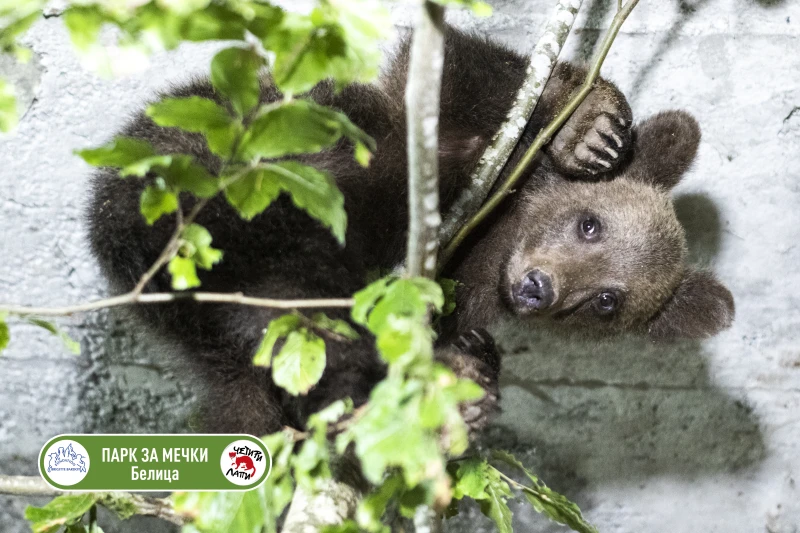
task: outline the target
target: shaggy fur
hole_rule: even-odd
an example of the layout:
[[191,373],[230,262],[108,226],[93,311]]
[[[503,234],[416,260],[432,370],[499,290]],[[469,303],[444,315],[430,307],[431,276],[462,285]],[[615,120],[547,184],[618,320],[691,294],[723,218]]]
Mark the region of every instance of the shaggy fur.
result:
[[[726,326],[734,315],[730,293],[710,276],[691,273],[684,267],[685,243],[667,192],[692,162],[700,133],[690,116],[676,112],[657,116],[632,131],[630,107],[614,85],[602,80],[555,138],[520,189],[470,241],[445,274],[461,281],[456,314],[442,320],[439,356],[461,375],[473,377],[490,392],[481,403],[464,410],[475,428],[484,424],[497,399],[497,356],[489,337],[478,329],[505,315],[538,316],[569,325],[614,330],[648,330],[660,338],[709,335]],[[224,261],[200,275],[204,290],[284,298],[347,297],[364,285],[368,270],[393,268],[404,256],[407,223],[404,89],[409,50],[404,44],[378,85],[353,85],[336,94],[331,83],[321,83],[308,95],[319,103],[340,109],[377,140],[378,150],[368,169],[353,162],[352,147],[344,142],[323,153],[299,158],[332,173],[343,193],[349,220],[345,247],[340,247],[327,230],[282,196],[262,214],[245,223],[221,197],[214,198],[196,221],[212,233],[215,245],[225,251]],[[180,342],[206,396],[203,418],[208,431],[265,434],[286,424],[301,427],[308,415],[332,401],[349,395],[359,405],[385,372],[369,334],[349,343],[326,338],[328,363],[324,376],[306,397],[291,397],[273,384],[266,369],[252,367],[251,360],[269,321],[283,313],[277,310],[189,302],[136,308],[150,328]],[[440,128],[440,184],[444,210],[467,181],[469,172],[506,115],[525,74],[527,59],[484,39],[449,30],[446,41]],[[97,172],[88,216],[91,247],[115,290],[128,291],[157,257],[174,229],[175,216],[163,217],[151,228],[139,213],[139,197],[147,180],[121,179],[113,169]],[[221,167],[200,136],[157,126],[141,113],[120,133],[149,140],[160,153],[191,153],[213,173]],[[561,63],[548,84],[511,164],[581,83],[586,70]],[[554,301],[548,310],[521,309],[515,287],[533,268],[545,271],[552,281]],[[588,213],[597,218],[604,228],[600,239],[590,243],[579,240],[576,228]],[[218,99],[208,81],[199,80],[163,96],[199,96]],[[621,306],[611,315],[597,314],[596,295],[613,289]],[[163,271],[148,284],[146,291],[169,291],[169,275]],[[261,91],[264,103],[280,98],[268,80]],[[334,318],[348,319],[347,310],[327,312]],[[191,209],[192,198],[181,197],[183,211]]]

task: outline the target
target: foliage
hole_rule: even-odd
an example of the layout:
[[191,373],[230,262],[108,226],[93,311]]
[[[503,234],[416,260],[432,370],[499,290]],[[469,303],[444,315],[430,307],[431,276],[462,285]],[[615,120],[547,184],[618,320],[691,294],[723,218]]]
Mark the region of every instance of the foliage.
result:
[[[191,132],[203,138],[219,164],[213,173],[190,154],[162,153],[145,141],[120,136],[105,145],[76,152],[89,165],[118,169],[119,178],[144,180],[140,209],[147,224],[176,223],[176,236],[164,252],[164,262],[176,291],[201,287],[197,268],[207,270],[224,260],[224,251],[212,246],[212,235],[193,218],[212,199],[229,203],[246,221],[255,218],[283,194],[325,227],[343,245],[347,228],[344,198],[331,174],[288,158],[344,146],[362,166],[368,164],[376,143],[342,113],[315,103],[305,93],[322,81],[339,90],[349,83],[371,81],[377,75],[382,40],[391,28],[386,10],[374,0],[319,0],[310,13],[293,13],[259,0],[83,0],[69,3],[63,17],[73,44],[85,63],[102,74],[115,74],[141,63],[154,49],[173,49],[183,42],[227,41],[211,60],[209,77],[215,97],[166,98],[151,104],[145,113],[157,125]],[[387,377],[374,388],[367,403],[355,410],[349,401],[339,401],[313,416],[300,436],[286,431],[264,437],[273,458],[271,474],[260,488],[244,493],[174,493],[174,510],[189,521],[183,532],[274,531],[297,485],[313,490],[332,475],[334,456],[352,451],[374,490],[360,502],[356,518],[330,531],[387,531],[383,516],[390,506],[409,518],[421,504],[442,511],[455,499],[475,499],[503,533],[511,530],[511,513],[506,502],[518,488],[538,511],[581,532],[593,532],[576,507],[522,468],[533,484],[522,487],[493,466],[497,461],[523,468],[511,455],[498,453],[490,459],[456,459],[468,449],[467,429],[458,405],[482,397],[483,389],[468,380],[462,380],[434,358],[435,319],[453,312],[456,281],[388,276],[376,280],[355,295],[349,321],[318,313],[308,317],[295,311],[272,320],[254,357],[254,364],[271,368],[273,381],[291,395],[306,395],[320,380],[326,365],[326,341],[353,342],[365,335],[372,337],[387,368]],[[42,508],[30,508],[25,512],[35,531],[78,530],[81,518],[97,503],[114,505],[97,495],[61,496]],[[40,16],[45,0],[0,0],[0,42],[4,51],[26,56],[15,39]],[[13,128],[15,100],[8,86],[0,82],[0,130]],[[487,4],[473,0],[435,0],[445,6],[465,5],[481,16],[491,12]],[[116,44],[106,47],[97,38],[108,27],[115,28]],[[69,346],[76,347],[50,323],[34,318],[29,321],[62,337]],[[5,316],[0,316],[0,350],[9,342]],[[277,101],[264,103],[266,92],[280,91]]]
[[[578,507],[562,495],[549,488],[534,475],[518,460],[506,451],[495,450],[490,453],[490,459],[475,457],[452,461],[447,469],[453,478],[453,499],[458,500],[468,497],[478,502],[482,512],[493,520],[501,533],[512,532],[511,522],[512,514],[507,501],[514,497],[511,487],[519,490],[535,509],[557,523],[563,524],[580,533],[597,533],[596,529],[585,521]],[[533,485],[525,485],[517,482],[500,471],[494,464],[501,463],[523,472]],[[451,506],[450,512],[458,511],[455,506]]]
[[97,502],[98,496],[92,493],[60,496],[41,508],[28,507],[25,512],[26,519],[30,521],[34,533],[55,533],[63,526],[79,521]]
[[7,313],[0,312],[0,352],[7,347],[10,341],[10,334],[8,326],[6,322]]

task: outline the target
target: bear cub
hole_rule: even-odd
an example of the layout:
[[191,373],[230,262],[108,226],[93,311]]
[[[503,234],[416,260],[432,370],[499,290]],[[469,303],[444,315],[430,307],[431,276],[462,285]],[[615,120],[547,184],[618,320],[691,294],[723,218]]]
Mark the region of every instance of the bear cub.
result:
[[[600,79],[592,92],[561,129],[517,189],[454,258],[444,275],[459,280],[456,312],[442,319],[437,356],[460,375],[474,379],[488,391],[484,399],[463,409],[471,428],[481,428],[497,404],[499,359],[485,327],[503,317],[512,316],[575,328],[609,332],[638,331],[659,339],[708,337],[730,324],[735,310],[730,292],[709,274],[686,266],[686,242],[668,194],[693,161],[700,138],[698,126],[688,114],[676,111],[661,113],[633,128],[631,109],[615,85]],[[344,195],[348,219],[346,246],[341,247],[326,229],[282,196],[249,223],[241,219],[222,197],[214,198],[197,219],[226,253],[223,262],[200,274],[203,290],[279,298],[323,298],[348,296],[364,286],[368,271],[392,269],[404,256],[407,225],[404,91],[409,53],[408,41],[403,44],[377,84],[353,84],[337,94],[330,83],[320,83],[306,97],[341,110],[376,140],[378,148],[368,169],[359,166],[345,143],[322,153],[301,157],[302,161],[331,172]],[[368,334],[353,342],[327,341],[327,366],[321,381],[306,396],[292,397],[272,383],[268,370],[251,365],[267,323],[283,313],[279,310],[187,302],[135,308],[149,328],[177,342],[204,395],[202,416],[206,431],[267,434],[287,425],[302,427],[307,416],[337,399],[350,396],[358,406],[386,371]],[[504,119],[523,80],[528,59],[478,36],[447,30],[440,117],[440,189],[443,212],[468,180],[469,172]],[[114,169],[101,169],[95,176],[88,214],[90,245],[114,291],[129,291],[157,258],[174,229],[174,215],[148,227],[139,211],[139,197],[148,180],[120,179]],[[507,169],[512,167],[539,131],[555,115],[583,81],[586,70],[563,62],[555,69]],[[201,136],[159,127],[141,112],[120,133],[149,141],[161,153],[190,153],[213,173],[221,167]],[[165,95],[217,98],[209,81],[195,81]],[[170,291],[169,275],[162,271],[147,285],[146,291]],[[261,100],[268,103],[282,97],[268,79],[263,82]],[[325,311],[334,318],[349,319],[347,310]],[[191,198],[182,198],[182,210],[191,209]]]

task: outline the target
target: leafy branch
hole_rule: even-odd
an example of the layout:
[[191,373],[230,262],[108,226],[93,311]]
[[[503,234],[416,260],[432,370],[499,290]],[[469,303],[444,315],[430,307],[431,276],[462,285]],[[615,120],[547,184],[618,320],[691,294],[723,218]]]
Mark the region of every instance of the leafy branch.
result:
[[59,497],[40,509],[31,507],[26,510],[26,518],[31,521],[34,533],[51,532],[80,518],[97,505],[101,505],[116,513],[122,520],[134,515],[153,516],[180,526],[188,522],[188,518],[176,512],[170,499],[149,497],[125,492],[109,492],[93,493],[77,492],[73,493],[55,489],[46,484],[40,476],[14,476],[0,475],[0,494],[35,496],[57,496]]
[[441,252],[439,258],[439,266],[440,270],[452,258],[456,250],[464,241],[473,230],[513,192],[513,188],[522,177],[539,152],[551,139],[579,106],[592,90],[605,59],[621,27],[639,0],[628,0],[618,11],[614,17],[595,56],[585,79],[579,90],[549,124],[539,132],[522,158],[507,178],[472,217],[462,226],[458,230]]

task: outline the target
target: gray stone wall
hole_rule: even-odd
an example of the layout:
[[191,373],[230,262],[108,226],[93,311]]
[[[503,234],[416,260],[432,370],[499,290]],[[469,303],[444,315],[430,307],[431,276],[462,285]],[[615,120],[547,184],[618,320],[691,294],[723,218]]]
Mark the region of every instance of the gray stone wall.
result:
[[[495,327],[504,354],[503,414],[485,438],[513,450],[554,487],[574,497],[602,533],[656,532],[797,533],[800,529],[800,250],[794,230],[800,227],[800,8],[798,0],[642,0],[618,37],[602,73],[620,84],[639,119],[668,107],[692,111],[704,131],[697,165],[675,192],[678,212],[688,232],[694,262],[714,268],[736,296],[737,318],[734,327],[708,342],[657,346],[635,339],[589,344],[526,330],[515,323]],[[23,68],[0,62],[0,71],[17,79],[27,95],[19,131],[0,140],[0,299],[18,303],[59,305],[105,295],[105,287],[87,253],[82,216],[89,170],[71,151],[103,142],[158,88],[206,69],[210,48],[194,46],[156,56],[146,72],[122,79],[102,80],[82,69],[70,50],[60,18],[38,22],[25,40],[35,51],[34,61]],[[170,348],[130,330],[122,311],[75,317],[67,323],[82,345],[81,356],[70,356],[52,336],[32,327],[14,324],[12,344],[0,360],[0,474],[34,474],[38,448],[52,435],[69,431],[185,431],[192,404],[190,387],[170,375],[163,353]],[[460,12],[449,18],[456,25],[478,28],[524,51],[534,40],[553,2],[542,0],[497,0],[493,18],[477,21]],[[573,60],[588,59],[617,2],[587,0],[564,53]],[[21,516],[28,499],[0,497],[0,532],[27,531]],[[521,505],[514,508],[517,531],[561,531]],[[448,524],[449,531],[491,531],[490,524],[471,511],[468,518]],[[409,6],[397,5],[394,14],[399,26],[409,22]],[[141,521],[124,528],[131,531],[157,531],[153,521]]]

